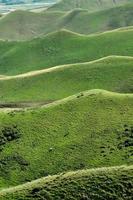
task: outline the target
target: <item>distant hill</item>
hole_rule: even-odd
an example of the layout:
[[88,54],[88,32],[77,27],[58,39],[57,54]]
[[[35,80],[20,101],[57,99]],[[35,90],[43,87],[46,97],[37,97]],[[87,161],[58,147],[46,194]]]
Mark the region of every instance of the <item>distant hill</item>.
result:
[[38,2],[42,2],[46,3],[44,2],[48,3],[52,3],[58,1],[56,0],[0,0],[0,4],[1,3],[9,5],[20,4],[32,3],[36,3],[35,2],[37,3]]
[[76,9],[67,13],[62,19],[62,21],[61,23],[63,27],[67,29],[75,32],[84,34],[88,34],[110,30],[121,27],[128,26],[132,26],[133,24],[133,4],[126,4],[126,5],[118,7],[112,8],[102,11],[95,12],[90,14],[88,11],[89,10]]
[[22,11],[18,10],[18,11],[13,12],[2,18],[1,17],[0,24],[0,37],[1,39],[18,40],[32,39],[33,38],[39,36],[43,34],[46,34],[53,31],[57,29],[56,26],[57,23],[63,15],[65,13],[57,12],[50,12],[39,13],[35,13],[27,11]]
[[45,72],[46,71],[37,71],[26,74],[21,74],[20,76],[12,77],[6,77],[10,79],[0,79],[0,107],[19,107],[23,107],[23,105],[31,107],[34,106],[38,106],[49,103],[86,90],[93,89],[104,89],[117,92],[126,93],[133,93],[133,80],[132,75],[133,67],[132,63],[133,63],[133,58],[126,57],[122,57],[112,56],[103,59],[92,62],[86,63],[59,66],[58,68],[54,67]]
[[114,7],[125,4],[129,3],[133,3],[133,0],[59,0],[59,2],[51,7],[51,8],[48,9],[50,10],[63,11],[67,11],[77,8],[88,9],[90,12],[93,11],[101,10],[109,8]]
[[35,70],[44,69],[58,65],[66,64],[70,64],[82,62],[87,62],[107,56],[111,55],[132,56],[133,47],[131,42],[133,38],[133,28],[129,29],[119,29],[114,31],[108,32],[103,33],[90,36],[80,35],[64,30],[52,33],[42,38],[38,38],[30,41],[22,42],[16,42],[0,41],[0,50],[1,54],[0,59],[0,75],[12,75],[19,74]]
[[98,11],[93,13],[89,13],[88,10],[79,9],[75,9],[71,11],[67,12],[60,12],[58,11],[50,12],[34,13],[26,11],[17,11],[13,12],[6,16],[0,19],[0,38],[10,40],[26,40],[34,38],[39,36],[40,37],[45,34],[64,28],[75,32],[84,34],[88,34],[110,30],[126,26],[133,26],[133,4],[127,4],[118,7],[112,8],[102,11]]

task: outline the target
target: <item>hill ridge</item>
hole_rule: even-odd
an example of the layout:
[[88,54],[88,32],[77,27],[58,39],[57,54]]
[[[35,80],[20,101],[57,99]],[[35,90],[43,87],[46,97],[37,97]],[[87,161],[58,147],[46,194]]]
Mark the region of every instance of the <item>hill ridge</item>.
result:
[[[47,35],[42,38],[37,38],[30,41],[13,42],[1,41],[0,44],[1,57],[0,58],[0,74],[5,75],[14,75],[24,73],[35,70],[37,70],[64,64],[68,64],[81,62],[90,61],[113,54],[116,55],[128,56],[132,56],[132,46],[130,40],[132,40],[132,33],[133,29],[131,28],[126,31],[124,29],[123,31],[107,32],[103,34],[98,34],[89,36],[79,35],[73,34],[72,32],[64,31],[55,32]],[[99,51],[100,46],[104,47]],[[80,51],[78,50],[80,47]]]
[[[89,37],[99,36],[105,34],[119,32],[126,32],[133,31],[133,26],[129,26],[127,27],[122,27],[111,30],[104,31],[99,33],[93,33],[88,35],[84,34],[82,34],[69,30],[65,28],[61,28],[60,30],[54,31],[47,34],[46,35],[42,34],[43,37],[40,37],[34,38],[30,41],[32,41],[40,39],[44,39],[44,38],[56,36],[61,34],[68,35],[73,37],[75,36],[84,37],[88,38]],[[23,42],[25,42],[24,40]]]
[[129,56],[125,56],[109,55],[111,56],[102,57],[102,58],[87,62],[77,63],[69,64],[59,65],[52,67],[44,69],[31,71],[26,73],[16,75],[12,76],[10,76],[0,75],[0,81],[15,79],[19,78],[23,78],[30,77],[46,73],[55,71],[59,69],[67,68],[73,66],[83,64],[81,65],[86,64],[91,64],[101,61],[110,59],[114,58],[119,59],[117,58],[133,59],[133,57]]
[[[92,169],[79,170],[75,171],[70,171],[56,175],[45,177],[40,178],[27,183],[12,187],[7,188],[0,190],[0,197],[4,200],[8,197],[8,199],[17,199],[18,196],[23,194],[25,198],[26,198],[28,194],[32,193],[32,191],[38,191],[34,193],[37,195],[40,189],[41,192],[43,188],[45,188],[43,196],[44,198],[44,196],[49,199],[49,193],[46,192],[47,190],[52,193],[55,190],[52,188],[52,184],[54,188],[54,182],[56,186],[56,184],[57,184],[59,191],[63,186],[59,184],[69,180],[73,181],[77,181],[76,180],[80,182],[81,178],[83,178],[82,184],[85,184],[84,186],[86,187],[86,185],[84,182],[85,181],[85,177],[89,179],[95,178],[94,179],[95,186],[98,185],[97,179],[99,179],[101,184],[104,189],[104,196],[106,192],[108,197],[108,187],[104,187],[103,182],[107,179],[103,177],[111,177],[110,183],[112,183],[110,187],[114,187],[112,185],[113,183],[115,188],[115,181],[118,177],[119,181],[123,184],[120,184],[125,188],[124,192],[126,193],[128,189],[125,185],[122,179],[122,176],[124,176],[127,182],[133,181],[132,180],[131,174],[133,170],[133,165],[127,166],[129,165],[119,165],[121,166],[108,167],[104,167]],[[46,185],[51,185],[50,189],[46,187]],[[117,193],[114,195],[112,195],[117,197],[118,194]],[[92,190],[92,192],[94,188],[90,186]],[[67,183],[66,186],[67,191],[70,188],[67,189]],[[34,194],[32,194],[31,197],[33,196],[34,199]],[[98,178],[95,180],[96,176]],[[130,192],[130,197],[131,195],[131,190]],[[58,193],[62,196],[60,192]],[[91,185],[91,183],[88,184]],[[122,195],[123,197],[123,192]]]
[[55,178],[61,177],[62,179],[68,177],[74,176],[76,175],[80,175],[81,173],[81,177],[84,173],[84,175],[88,173],[90,174],[94,174],[95,173],[109,171],[107,172],[120,170],[123,169],[127,169],[125,170],[132,169],[133,171],[133,165],[119,165],[121,166],[104,167],[88,169],[79,170],[75,171],[70,171],[63,173],[62,173],[55,175],[50,175],[46,177],[42,177],[42,178],[34,180],[30,182],[29,182],[19,185],[7,188],[1,189],[0,190],[0,195],[1,197],[5,194],[7,193],[14,192],[24,189],[26,189],[31,186],[32,187],[36,186],[36,184],[41,184],[41,182],[44,182],[44,184],[48,182],[52,182],[50,181],[57,179]]
[[116,6],[127,4],[132,2],[132,0],[127,0],[122,2],[120,1],[111,0],[107,1],[106,2],[102,0],[98,1],[97,0],[93,0],[93,3],[92,0],[68,0],[70,1],[66,0],[59,0],[57,3],[49,7],[47,10],[60,10],[67,11],[72,9],[70,8],[86,8],[90,11],[88,12],[93,12],[98,10],[109,9],[107,8],[118,7]]
[[[123,98],[127,97],[129,98],[133,98],[133,94],[131,93],[124,93],[112,92],[107,90],[101,89],[92,89],[83,91],[80,92],[75,94],[62,99],[56,100],[50,103],[47,103],[46,105],[45,101],[43,105],[43,102],[38,102],[32,103],[31,101],[31,107],[30,104],[26,107],[19,107],[19,105],[23,106],[23,104],[19,103],[14,103],[14,108],[12,103],[7,103],[7,105],[11,105],[13,107],[6,107],[6,103],[5,106],[2,108],[0,108],[0,112],[4,112],[21,111],[25,111],[30,112],[35,109],[37,110],[50,108],[62,105],[67,103],[70,102],[83,98],[88,97],[99,95],[106,97],[108,97],[112,96],[116,98]],[[16,104],[16,108],[15,106]]]
[[[127,4],[121,5],[117,7],[109,8],[107,10],[97,11],[91,14],[87,9],[79,8],[75,8],[72,10],[64,12],[60,11],[49,11],[38,13],[34,13],[30,11],[14,11],[8,15],[0,19],[0,38],[7,40],[15,41],[19,40],[23,41],[32,39],[38,37],[42,37],[47,34],[64,28],[77,33],[82,34],[91,34],[105,31],[115,29],[115,28],[131,26],[133,25],[132,14],[133,3],[131,4]],[[80,22],[84,21],[84,23]]]

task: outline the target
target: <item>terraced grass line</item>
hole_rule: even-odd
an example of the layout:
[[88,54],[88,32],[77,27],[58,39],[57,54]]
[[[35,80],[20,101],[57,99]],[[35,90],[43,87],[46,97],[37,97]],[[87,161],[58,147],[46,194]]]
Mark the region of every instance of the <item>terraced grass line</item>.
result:
[[66,171],[72,171],[81,169],[112,166],[128,164],[129,165],[133,164],[132,159],[132,133],[133,125],[132,121],[133,105],[133,94],[120,94],[112,93],[101,90],[93,90],[95,91],[84,92],[55,103],[36,109],[32,109],[27,111],[23,110],[18,112],[0,112],[0,141],[1,157],[0,161],[1,165],[0,178],[0,187],[5,188],[10,186],[14,186],[46,176],[60,173]]
[[64,30],[50,34],[42,38],[35,39],[31,41],[21,42],[10,42],[4,41],[6,42],[0,41],[0,50],[1,54],[0,61],[0,74],[7,75],[15,75],[25,73],[30,71],[39,70],[55,66],[83,62],[88,62],[94,60],[111,55],[129,56],[133,56],[133,48],[131,42],[133,38],[132,29],[128,29],[128,30],[109,32],[103,34],[99,34],[90,36],[83,36]]
[[122,96],[127,97],[125,96],[130,97],[133,95],[131,94],[126,94],[111,92],[105,90],[97,89],[92,89],[94,90],[84,91],[83,91],[75,95],[70,96],[63,99],[52,102],[36,102],[20,103],[13,103],[7,104],[9,103],[5,104],[4,103],[2,107],[0,103],[1,108],[0,106],[0,112],[5,112],[9,113],[7,112],[18,111],[30,111],[37,108],[39,109],[42,108],[46,108],[53,107],[59,105],[65,104],[65,103],[75,99],[75,98],[79,98],[83,96],[85,97],[89,95],[94,95],[102,93],[106,94],[110,96],[115,94],[116,97],[118,94],[118,97]]
[[56,101],[86,90],[99,89],[103,89],[116,92],[125,93],[133,93],[133,86],[132,88],[133,82],[132,74],[133,66],[133,58],[125,56],[111,56],[85,63],[70,64],[66,65],[58,66],[38,71],[34,71],[29,73],[3,78],[0,79],[0,108],[4,107],[6,108],[10,106],[14,107],[13,104],[17,107],[22,107],[22,105],[28,106],[31,105],[31,106],[38,103],[38,105]]
[[128,97],[132,95],[133,94],[126,94],[110,92],[105,90],[97,89],[92,89],[94,90],[84,91],[83,91],[75,95],[70,96],[63,99],[52,102],[46,103],[45,101],[43,102],[36,102],[20,103],[12,103],[8,104],[8,103],[3,104],[3,107],[0,103],[1,108],[0,106],[0,112],[4,112],[21,111],[31,111],[32,109],[39,108],[46,108],[53,107],[58,105],[65,104],[65,103],[75,99],[76,98],[84,96],[84,97],[89,95],[92,96],[90,95],[95,95],[101,93],[106,93],[108,95],[114,95],[115,93],[116,97],[118,94],[119,98],[121,96],[126,96]]
[[57,66],[46,69],[39,70],[28,72],[26,73],[13,76],[6,76],[2,75],[0,76],[0,80],[8,80],[22,78],[31,77],[46,73],[55,71],[59,69],[67,68],[76,66],[80,65],[84,65],[96,63],[100,61],[103,61],[107,59],[118,58],[129,59],[133,60],[133,57],[129,56],[122,56],[113,55],[109,56],[95,60],[93,61],[81,63],[70,64]]
[[[127,199],[127,194],[129,199],[132,194],[132,188],[128,187],[128,185],[133,179],[132,174],[133,170],[133,166],[116,166],[114,167],[108,167],[85,170],[81,170],[53,176],[46,177],[21,185],[1,190],[0,192],[0,196],[2,200],[9,200],[7,199],[14,200],[19,197],[27,199],[32,199],[36,196],[36,199],[40,198],[44,199],[45,197],[47,200],[56,198],[61,199],[64,197],[63,199],[73,198],[74,199],[81,199],[81,197],[89,197],[94,200],[98,198],[96,197],[98,196],[103,198],[108,197],[109,200],[112,197],[120,198],[119,197],[120,194],[123,199]],[[116,184],[121,185],[121,187],[116,188]],[[113,189],[113,193],[109,192]],[[108,180],[110,184],[108,186]]]

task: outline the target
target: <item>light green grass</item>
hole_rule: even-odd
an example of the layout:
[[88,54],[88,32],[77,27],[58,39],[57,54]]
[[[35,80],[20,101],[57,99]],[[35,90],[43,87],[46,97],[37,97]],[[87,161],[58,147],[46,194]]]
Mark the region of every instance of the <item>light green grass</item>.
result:
[[104,89],[112,91],[127,93],[133,93],[133,80],[132,76],[133,66],[133,58],[127,57],[112,56],[105,58],[93,62],[78,64],[67,65],[50,68],[47,70],[31,72],[31,73],[18,76],[14,77],[8,77],[4,80],[0,80],[0,104],[5,103],[14,102],[18,102],[18,107],[20,102],[36,102],[38,101],[44,103],[44,104],[53,101],[67,97],[76,93],[81,92],[84,90],[95,89]]
[[57,10],[62,11],[66,11],[71,10],[77,8],[87,9],[91,12],[98,11],[96,10],[101,10],[109,8],[114,7],[125,4],[129,3],[133,3],[133,1],[131,0],[58,0],[60,1],[56,4],[50,7],[48,10],[57,11]]
[[133,95],[116,94],[100,90],[92,91],[76,95],[67,99],[50,105],[43,108],[29,111],[13,112],[6,113],[0,112],[0,140],[1,144],[0,171],[0,186],[5,187],[19,184],[51,174],[55,174],[66,171],[89,168],[120,165],[127,164],[133,164],[132,159],[132,139],[133,123],[132,119],[133,107]]
[[0,59],[0,75],[5,74],[9,75],[18,74],[30,71],[52,67],[56,65],[77,63],[80,62],[86,62],[100,58],[110,55],[133,56],[133,45],[132,47],[133,34],[132,27],[131,29],[120,30],[89,36],[75,34],[64,30],[50,34],[43,38],[35,39],[31,41],[21,42],[8,42],[0,41],[0,50],[1,54]]

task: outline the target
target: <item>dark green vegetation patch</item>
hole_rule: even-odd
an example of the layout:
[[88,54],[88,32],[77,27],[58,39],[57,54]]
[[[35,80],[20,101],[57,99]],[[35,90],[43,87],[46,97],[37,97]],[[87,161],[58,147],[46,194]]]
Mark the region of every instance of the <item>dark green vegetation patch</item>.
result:
[[133,178],[133,166],[121,166],[123,167],[105,168],[79,171],[62,174],[58,176],[49,177],[45,179],[38,180],[34,182],[19,186],[15,188],[8,189],[0,193],[2,200],[34,200],[32,199],[41,200],[79,200],[115,200],[113,199],[132,200]]
[[18,130],[16,125],[15,125],[11,127],[4,127],[1,129],[0,138],[0,151],[2,151],[2,148],[8,143],[18,139],[19,137],[20,139],[20,134],[19,130]]

